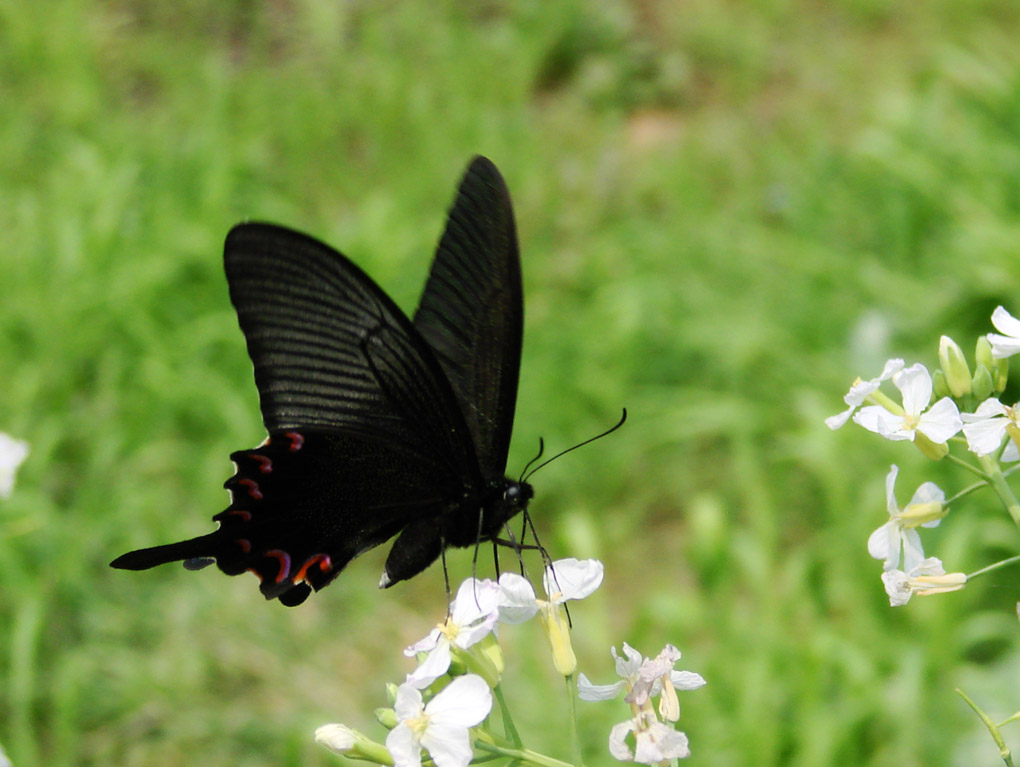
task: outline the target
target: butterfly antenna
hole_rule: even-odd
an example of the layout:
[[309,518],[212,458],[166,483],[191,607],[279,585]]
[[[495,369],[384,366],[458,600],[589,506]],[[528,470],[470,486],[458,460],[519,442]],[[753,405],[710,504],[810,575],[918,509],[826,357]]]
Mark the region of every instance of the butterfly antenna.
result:
[[[521,482],[525,482],[539,470],[553,461],[572,451],[605,437],[617,430],[626,422],[627,416],[627,410],[623,407],[621,419],[614,426],[603,432],[562,451],[541,463],[529,472],[522,475]],[[527,466],[529,467],[537,458],[535,458]]]
[[539,450],[536,456],[531,459],[525,466],[518,481],[523,483],[524,479],[524,476],[527,472],[530,466],[538,460],[540,459],[544,452],[544,440],[540,436],[539,441]]

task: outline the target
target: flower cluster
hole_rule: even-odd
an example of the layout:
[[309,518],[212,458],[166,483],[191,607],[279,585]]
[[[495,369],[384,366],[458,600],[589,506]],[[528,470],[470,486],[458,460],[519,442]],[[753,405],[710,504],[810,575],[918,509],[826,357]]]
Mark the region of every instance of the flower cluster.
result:
[[[497,624],[518,624],[538,615],[550,642],[554,667],[571,683],[578,664],[571,647],[564,603],[591,595],[603,581],[603,566],[596,560],[563,559],[548,565],[543,576],[545,598],[538,598],[528,579],[512,573],[501,574],[499,581],[468,579],[460,586],[445,619],[424,638],[403,651],[419,663],[401,685],[390,687],[391,708],[378,710],[377,719],[390,730],[382,744],[342,724],[329,724],[316,729],[316,740],[338,754],[397,767],[421,767],[423,750],[437,767],[466,767],[478,751],[487,756],[503,756],[523,764],[565,764],[525,748],[500,691],[505,662],[496,638]],[[624,680],[618,685],[594,686],[581,674],[579,696],[585,700],[605,700],[624,688],[634,717],[613,729],[609,750],[616,759],[650,764],[689,755],[687,737],[672,726],[680,712],[675,690],[695,689],[705,683],[700,675],[671,669],[681,654],[670,644],[655,660],[644,659],[625,643],[626,660],[617,659],[617,668]],[[495,699],[500,707],[505,731],[499,735],[488,722]],[[659,721],[650,700],[659,696],[659,712],[669,725]],[[632,751],[623,739],[633,731],[637,747]]]
[[[830,429],[838,429],[850,420],[889,440],[913,442],[926,457],[937,461],[947,457],[982,480],[948,500],[944,492],[932,482],[922,483],[906,506],[900,508],[893,493],[899,468],[893,464],[885,482],[889,520],[871,534],[867,546],[871,556],[884,562],[882,578],[892,606],[905,605],[913,594],[926,595],[962,589],[970,576],[960,572],[947,573],[938,557],[925,557],[918,529],[936,527],[948,513],[951,503],[986,485],[994,490],[1019,527],[1020,505],[1006,482],[1002,464],[1020,460],[1020,403],[1006,406],[997,398],[1005,389],[1008,372],[1008,357],[1020,351],[1020,322],[999,306],[992,315],[992,323],[1000,334],[990,333],[977,339],[973,373],[960,347],[949,337],[941,336],[938,355],[939,365],[934,376],[920,363],[907,367],[902,359],[889,360],[878,377],[868,380],[857,379],[843,399],[848,409],[825,420]],[[975,456],[976,465],[950,453],[950,445],[960,443]],[[888,380],[901,394],[899,403],[880,389]],[[1013,562],[1012,558],[978,571],[983,572]]]
[[[614,698],[621,692],[626,692],[624,700],[630,704],[632,717],[614,726],[609,737],[609,749],[612,756],[621,761],[633,761],[644,764],[654,764],[690,755],[687,736],[673,726],[679,718],[679,702],[676,691],[698,689],[706,683],[703,677],[695,672],[674,670],[674,666],[681,656],[680,651],[669,643],[655,658],[645,658],[626,643],[623,643],[624,657],[618,655],[615,648],[611,648],[620,681],[609,685],[594,685],[581,673],[579,680],[579,695],[583,701],[600,701]],[[632,733],[635,745],[633,751],[625,739]],[[658,713],[651,701],[652,697],[659,697]]]

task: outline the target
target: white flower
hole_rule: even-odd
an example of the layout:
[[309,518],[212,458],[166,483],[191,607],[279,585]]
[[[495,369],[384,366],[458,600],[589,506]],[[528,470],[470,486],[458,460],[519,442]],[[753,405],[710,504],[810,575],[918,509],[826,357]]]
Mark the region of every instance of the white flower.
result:
[[[989,398],[980,404],[973,414],[962,413],[963,429],[970,450],[978,455],[986,455],[998,450],[1010,427],[1017,429],[1020,410],[1017,406],[1007,407],[996,398]],[[1003,461],[1014,461],[1020,459],[1015,443],[1011,440],[1002,457]]]
[[909,571],[925,558],[917,526],[936,527],[945,513],[945,493],[933,483],[927,482],[919,487],[906,507],[900,509],[896,503],[894,488],[899,468],[893,464],[886,478],[887,509],[891,519],[871,534],[867,543],[869,554],[876,559],[884,560],[884,570],[889,571],[899,567],[901,548],[903,553],[904,569]]
[[406,681],[422,690],[448,671],[451,662],[453,647],[465,650],[480,641],[492,631],[499,617],[499,605],[502,592],[498,584],[490,580],[478,581],[470,577],[462,583],[451,606],[450,613],[445,622],[434,629],[425,638],[405,649],[404,654],[410,658],[422,651],[429,654],[415,671],[408,675]]
[[622,691],[626,691],[626,701],[638,707],[644,706],[650,698],[661,694],[658,710],[665,720],[676,721],[679,716],[679,703],[675,690],[695,690],[707,684],[702,676],[694,672],[672,669],[682,653],[669,643],[654,659],[645,658],[625,642],[623,646],[624,657],[618,656],[615,647],[611,648],[620,681],[607,685],[593,685],[583,673],[579,675],[578,686],[579,697],[586,701],[599,701],[612,699]]
[[932,557],[924,560],[906,573],[899,570],[882,572],[882,580],[890,600],[890,606],[905,606],[913,594],[926,595],[955,591],[963,588],[967,580],[967,576],[961,572],[946,574],[941,562],[938,558]]
[[905,362],[901,359],[891,359],[886,362],[882,372],[879,377],[866,381],[859,378],[854,382],[849,391],[844,397],[844,401],[848,406],[847,410],[825,419],[825,424],[831,429],[836,430],[846,423],[855,410],[863,404],[867,397],[876,391],[882,382],[890,378],[896,373],[903,369]]
[[679,717],[679,701],[676,694],[676,689],[687,690],[698,689],[706,683],[703,677],[695,672],[685,671],[676,671],[672,668],[681,656],[680,650],[668,643],[656,658],[644,660],[638,671],[638,678],[626,700],[640,706],[646,703],[651,695],[659,695],[659,714],[666,721],[676,722]]
[[902,392],[904,414],[895,414],[883,407],[874,405],[861,408],[854,416],[854,420],[863,427],[891,440],[914,440],[916,432],[920,432],[937,444],[943,444],[961,429],[962,423],[957,405],[948,397],[944,397],[925,411],[931,399],[932,389],[932,379],[924,365],[918,363],[895,374],[892,379],[895,386]]
[[[653,714],[642,712],[634,718],[616,725],[612,728],[609,738],[609,749],[612,756],[621,761],[632,761],[645,764],[655,764],[678,758],[687,758],[690,754],[688,739],[685,734],[655,719]],[[632,731],[635,735],[635,750],[631,751],[624,739]]]
[[386,737],[386,746],[394,760],[394,767],[421,767],[421,749],[426,749],[436,767],[467,767],[473,754],[469,729],[483,721],[489,714],[492,704],[491,692],[485,681],[477,675],[469,674],[455,679],[425,706],[419,689],[408,683],[398,686],[394,708],[398,723]]
[[29,446],[27,442],[15,439],[5,433],[0,432],[0,499],[7,498],[12,494],[17,469],[27,456],[29,452]]
[[585,598],[595,591],[602,583],[604,572],[603,564],[597,560],[580,560],[569,558],[553,562],[546,568],[543,578],[543,587],[549,599],[544,600],[536,598],[533,587],[525,578],[514,573],[505,573],[500,576],[499,582],[502,592],[500,607],[500,619],[511,624],[524,622],[538,612],[552,649],[554,666],[559,673],[569,677],[575,672],[577,663],[569,638],[569,627],[564,617],[563,605],[566,601]]
[[989,333],[986,337],[992,348],[992,358],[1000,359],[1008,357],[1020,351],[1020,320],[1015,318],[1000,305],[994,311],[991,319],[993,324],[1003,335]]

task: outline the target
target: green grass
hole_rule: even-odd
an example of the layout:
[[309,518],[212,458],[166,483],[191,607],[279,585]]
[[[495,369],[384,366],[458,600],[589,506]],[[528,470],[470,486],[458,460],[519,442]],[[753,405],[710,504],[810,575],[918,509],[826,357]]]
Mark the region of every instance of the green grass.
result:
[[[274,220],[309,232],[344,250],[410,311],[417,298],[459,174],[472,153],[490,155],[508,178],[518,216],[526,290],[525,351],[510,472],[520,469],[543,435],[550,449],[564,447],[608,427],[625,405],[632,417],[618,434],[550,465],[537,476],[533,512],[553,556],[597,556],[607,563],[606,586],[573,612],[581,668],[596,682],[611,677],[609,646],[627,641],[649,654],[671,640],[710,684],[681,700],[695,765],[994,765],[996,749],[952,688],[961,683],[999,719],[1017,709],[1016,572],[1005,569],[956,593],[890,610],[864,541],[884,519],[883,479],[892,461],[901,465],[900,494],[931,478],[954,492],[969,481],[907,449],[848,428],[834,435],[822,425],[855,375],[874,375],[888,355],[933,364],[940,332],[969,345],[999,302],[1020,312],[1020,61],[1015,36],[1020,10],[1008,0],[722,3],[716,2],[174,3],[0,0],[0,428],[33,444],[13,498],[0,503],[0,739],[16,765],[327,765],[337,761],[310,741],[315,725],[340,720],[376,733],[370,711],[384,702],[382,686],[410,669],[399,651],[443,616],[443,585],[438,569],[382,595],[375,588],[385,551],[365,555],[332,587],[293,611],[263,601],[252,580],[170,567],[133,575],[106,566],[124,550],[199,534],[224,504],[229,452],[262,440],[257,398],[221,268],[222,236],[242,218]],[[567,758],[556,680],[538,633],[504,631],[520,725],[529,743]],[[1016,536],[986,494],[968,498],[926,542],[954,569],[971,570],[1016,549]],[[581,708],[588,764],[606,764],[605,735],[626,710],[608,705]],[[451,556],[454,579],[470,573],[470,553]]]

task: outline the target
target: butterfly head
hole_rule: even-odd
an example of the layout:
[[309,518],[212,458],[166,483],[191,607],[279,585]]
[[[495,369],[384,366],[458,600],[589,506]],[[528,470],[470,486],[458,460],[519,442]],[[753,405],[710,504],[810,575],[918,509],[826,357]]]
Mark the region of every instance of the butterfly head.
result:
[[[490,540],[499,536],[505,524],[519,513],[526,510],[529,502],[534,495],[532,486],[526,482],[516,480],[509,478],[504,478],[501,482],[495,483],[492,487],[492,492],[487,501],[483,503],[483,519],[481,525],[482,539]],[[471,544],[475,542],[473,537]],[[466,525],[465,530],[470,526]]]
[[504,502],[508,507],[516,509],[514,513],[527,507],[528,502],[532,499],[534,494],[532,486],[526,482],[507,479],[503,489],[503,498]]

